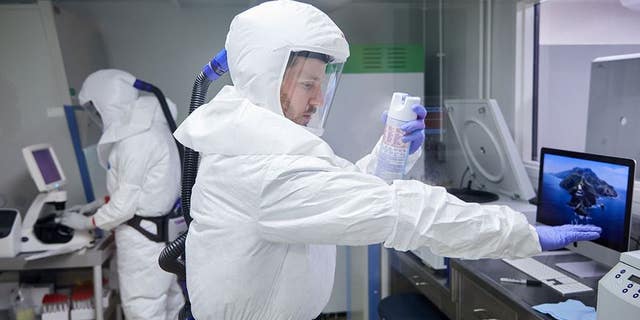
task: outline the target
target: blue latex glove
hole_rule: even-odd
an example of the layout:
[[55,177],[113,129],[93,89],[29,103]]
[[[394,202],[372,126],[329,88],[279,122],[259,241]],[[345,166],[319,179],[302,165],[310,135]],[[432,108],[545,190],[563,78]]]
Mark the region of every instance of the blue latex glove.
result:
[[[425,127],[424,120],[426,116],[427,112],[424,106],[420,105],[413,105],[412,110],[417,114],[417,119],[412,121],[407,122],[400,127],[405,133],[402,141],[406,143],[410,143],[409,154],[415,153],[423,144],[425,139],[425,135],[424,131]],[[382,115],[382,119],[383,123],[386,123],[388,111],[384,111]]]
[[560,249],[573,242],[598,239],[602,230],[600,227],[592,225],[563,225],[554,227],[548,226],[536,226],[536,230],[538,234],[540,243],[543,251]]

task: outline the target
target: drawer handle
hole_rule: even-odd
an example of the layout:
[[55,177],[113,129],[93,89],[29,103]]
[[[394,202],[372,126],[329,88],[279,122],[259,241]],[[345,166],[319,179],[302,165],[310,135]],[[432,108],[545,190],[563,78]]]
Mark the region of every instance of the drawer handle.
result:
[[[475,308],[474,310],[473,308],[473,313],[488,313],[488,310],[484,308]],[[490,317],[492,318],[487,318],[481,317],[483,318],[478,318],[476,319],[483,320],[499,320],[501,319]]]

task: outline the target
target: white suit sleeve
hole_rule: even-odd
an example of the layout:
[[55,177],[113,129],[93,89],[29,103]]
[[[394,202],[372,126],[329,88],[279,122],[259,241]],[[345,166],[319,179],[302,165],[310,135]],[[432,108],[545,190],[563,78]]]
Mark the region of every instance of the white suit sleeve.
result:
[[[376,167],[377,161],[377,156],[379,151],[382,138],[382,136],[376,144],[373,149],[371,153],[365,156],[356,162],[356,166],[361,173],[375,174]],[[405,175],[411,170],[418,160],[422,154],[423,145],[417,151],[412,154],[408,156],[407,163],[405,170]]]
[[141,150],[150,147],[143,145],[137,145],[134,141],[124,140],[111,152],[117,152],[114,167],[117,172],[118,182],[115,190],[110,193],[110,201],[100,208],[94,216],[94,221],[96,226],[102,229],[109,230],[114,228],[132,218],[137,210],[142,185],[143,185],[149,163],[149,156],[154,153]]
[[401,250],[408,250],[425,245],[435,253],[443,256],[473,259],[480,258],[514,258],[530,256],[542,252],[535,228],[528,223],[524,215],[505,206],[489,205],[482,205],[475,203],[467,203],[446,192],[443,187],[433,187],[417,181],[398,180],[393,185],[395,197],[394,210],[399,214],[392,233],[385,242],[385,246]]
[[427,245],[436,253],[444,256],[470,258],[499,257],[524,257],[540,252],[537,235],[522,214],[501,206],[485,206],[465,203],[450,195],[442,188],[429,186],[417,181],[396,181],[391,186],[371,175],[348,171],[327,165],[317,158],[305,157],[289,162],[279,160],[267,174],[262,188],[260,210],[257,220],[261,235],[268,240],[277,242],[350,245],[363,245],[383,242],[385,246],[401,250],[408,250]]

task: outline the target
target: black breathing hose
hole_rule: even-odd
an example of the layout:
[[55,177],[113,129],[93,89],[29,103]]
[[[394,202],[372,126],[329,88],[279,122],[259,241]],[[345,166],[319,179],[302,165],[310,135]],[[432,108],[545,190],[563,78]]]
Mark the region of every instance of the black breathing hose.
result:
[[[161,109],[166,120],[172,133],[177,129],[176,123],[170,110],[166,99],[162,91],[157,87],[147,82],[137,79],[134,83],[134,87],[140,90],[153,93],[155,95],[161,106]],[[181,165],[183,164],[184,154],[184,149],[182,145],[178,141],[174,139],[178,149],[180,160]]]
[[[185,256],[184,258],[187,234],[185,233],[169,244],[162,252],[159,258],[159,264],[162,269],[168,272],[176,274],[181,285],[185,296],[185,304],[180,313],[179,319],[193,319],[191,312],[191,307],[186,287],[186,277]],[[188,226],[191,222],[190,209],[191,195],[192,189],[196,179],[198,166],[199,156],[198,152],[186,147],[184,149],[182,174],[181,209],[185,220]],[[196,77],[192,91],[189,113],[190,114],[200,106],[204,104],[209,86],[212,81],[207,78],[205,74],[201,72]]]
[[[188,226],[191,222],[190,209],[191,191],[196,179],[199,159],[199,153],[189,148],[185,148],[184,163],[182,178],[182,205],[183,215]],[[196,77],[194,82],[190,104],[189,115],[200,106],[204,104],[209,86],[212,82],[202,71]]]
[[[168,272],[176,274],[177,276],[185,297],[185,304],[179,315],[179,320],[194,320],[191,310],[191,306],[186,284],[186,245],[187,233],[184,233],[166,247],[160,255],[159,260],[159,264],[162,269]],[[199,107],[204,104],[210,84],[228,71],[227,56],[226,50],[223,49],[210,61],[196,77],[193,85],[189,111],[189,115]],[[188,227],[192,220],[190,213],[191,193],[196,180],[199,158],[199,153],[189,148],[184,147],[184,153],[182,158],[182,172],[181,211]]]

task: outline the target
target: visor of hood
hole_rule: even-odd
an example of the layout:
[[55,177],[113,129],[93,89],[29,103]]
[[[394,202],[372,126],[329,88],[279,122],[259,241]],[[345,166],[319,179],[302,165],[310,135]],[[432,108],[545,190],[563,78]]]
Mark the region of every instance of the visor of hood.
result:
[[334,57],[324,54],[307,51],[295,51],[290,54],[285,70],[279,94],[281,107],[285,117],[308,130],[316,135],[321,136],[323,133],[343,67],[343,63],[335,61]]
[[254,7],[236,16],[232,21],[226,42],[227,56],[230,74],[236,90],[254,104],[267,109],[284,117],[280,101],[280,89],[285,68],[291,51],[307,51],[330,55],[335,62],[345,62],[349,55],[348,44],[342,32],[328,16],[313,6],[293,1],[271,1]]
[[78,96],[80,104],[83,105],[91,101],[102,118],[104,127],[110,126],[112,122],[121,122],[122,117],[128,113],[130,108],[139,95],[138,90],[132,86],[136,77],[124,71],[115,69],[103,69],[95,72],[88,76],[82,86]]

